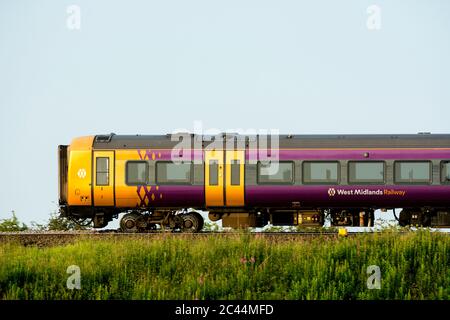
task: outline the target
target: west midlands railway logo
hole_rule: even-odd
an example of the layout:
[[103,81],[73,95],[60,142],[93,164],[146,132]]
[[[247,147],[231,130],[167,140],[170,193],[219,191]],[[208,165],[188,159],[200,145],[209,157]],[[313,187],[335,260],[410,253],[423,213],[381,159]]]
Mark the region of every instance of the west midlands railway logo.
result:
[[364,190],[363,188],[355,189],[347,190],[349,189],[340,189],[330,188],[329,187],[328,192],[329,197],[340,196],[400,196],[402,197],[406,195],[406,190],[383,189],[380,189],[372,190],[365,188]]
[[86,176],[86,170],[83,168],[82,168],[78,170],[77,174],[80,179],[84,179]]

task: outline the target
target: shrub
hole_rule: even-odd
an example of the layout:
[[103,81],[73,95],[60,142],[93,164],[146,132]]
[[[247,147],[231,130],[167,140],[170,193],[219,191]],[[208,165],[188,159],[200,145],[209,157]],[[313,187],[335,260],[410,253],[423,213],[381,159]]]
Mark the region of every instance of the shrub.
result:
[[8,219],[4,219],[0,220],[0,231],[3,232],[16,232],[21,231],[28,230],[28,228],[26,224],[22,223],[21,224],[16,216],[14,211],[12,211],[12,217]]

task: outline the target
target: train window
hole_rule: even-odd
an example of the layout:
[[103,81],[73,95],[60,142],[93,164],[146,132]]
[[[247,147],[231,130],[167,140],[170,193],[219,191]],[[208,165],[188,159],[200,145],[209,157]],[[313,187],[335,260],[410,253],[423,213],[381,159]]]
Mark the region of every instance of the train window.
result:
[[281,161],[279,162],[272,162],[266,163],[258,162],[258,184],[292,184],[294,175],[294,165],[292,161]]
[[107,157],[97,157],[96,160],[96,185],[99,186],[105,186],[109,185],[109,158]]
[[304,161],[302,166],[303,170],[303,183],[308,184],[337,184],[339,180],[339,163],[335,161],[330,162],[322,161]]
[[126,165],[126,184],[129,185],[144,185],[148,184],[148,171],[149,166],[147,162],[145,161],[128,161]]
[[449,183],[450,181],[450,161],[443,161],[441,167],[442,168],[441,171],[442,182],[445,183]]
[[350,183],[384,183],[384,179],[385,163],[381,161],[362,161],[358,162],[354,161],[350,161],[348,164],[349,175],[348,177]]
[[209,185],[213,186],[217,186],[218,184],[218,173],[219,169],[218,164],[218,160],[210,160],[209,163]]
[[236,186],[240,185],[240,161],[238,160],[231,160],[231,185]]
[[414,183],[431,183],[431,163],[428,161],[396,161],[394,165],[394,174],[396,183],[407,183],[405,184]]
[[192,162],[183,162],[179,163],[167,162],[156,162],[156,182],[160,184],[191,184]]

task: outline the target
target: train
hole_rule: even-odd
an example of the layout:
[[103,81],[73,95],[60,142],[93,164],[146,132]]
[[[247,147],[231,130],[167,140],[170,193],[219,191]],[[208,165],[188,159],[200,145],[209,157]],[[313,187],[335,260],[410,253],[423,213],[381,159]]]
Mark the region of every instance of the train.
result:
[[146,232],[159,229],[186,232],[200,232],[205,224],[201,212],[206,212],[211,221],[222,221],[222,226],[235,228],[262,227],[266,225],[289,226],[322,227],[327,219],[331,226],[353,226],[370,227],[374,225],[375,210],[402,209],[395,216],[401,226],[450,227],[450,134],[388,134],[308,135],[281,134],[268,138],[259,134],[249,135],[233,133],[210,135],[187,133],[161,135],[125,135],[107,134],[79,137],[72,140],[70,145],[58,145],[59,206],[61,215],[81,224],[90,222],[94,228],[103,228],[120,215],[120,229],[124,232]]

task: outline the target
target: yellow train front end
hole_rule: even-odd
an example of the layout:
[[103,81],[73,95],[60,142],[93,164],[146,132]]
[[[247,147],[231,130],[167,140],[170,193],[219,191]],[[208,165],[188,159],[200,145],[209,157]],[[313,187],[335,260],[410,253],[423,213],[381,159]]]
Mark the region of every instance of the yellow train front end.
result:
[[88,136],[73,139],[70,146],[60,145],[58,149],[59,175],[59,203],[62,215],[68,216],[70,210],[71,215],[79,216],[81,218],[88,216],[92,216],[92,211],[93,197],[91,184],[92,178],[92,148],[94,136]]
[[[184,230],[190,232],[200,230],[203,224],[202,216],[197,213],[189,213],[184,208],[203,207],[204,203],[204,196],[203,165],[189,165],[189,181],[183,184],[177,180],[175,184],[165,183],[161,180],[158,184],[156,173],[157,164],[173,176],[173,169],[166,169],[170,165],[171,149],[166,146],[160,149],[147,147],[148,141],[144,140],[143,147],[114,142],[114,134],[109,135],[86,136],[73,139],[70,145],[62,145],[58,146],[59,170],[59,204],[61,215],[79,224],[92,223],[94,228],[103,228],[113,219],[118,217],[119,213],[124,213],[121,222],[121,229],[127,232],[136,232],[136,230],[154,230],[158,226]],[[165,179],[166,172],[160,168],[159,179]],[[158,137],[159,142],[164,140]]]

